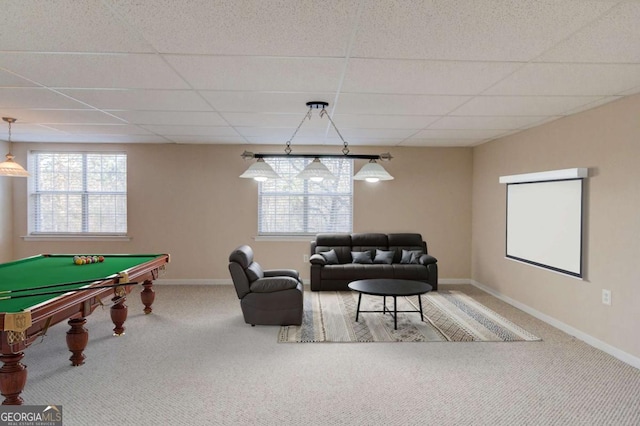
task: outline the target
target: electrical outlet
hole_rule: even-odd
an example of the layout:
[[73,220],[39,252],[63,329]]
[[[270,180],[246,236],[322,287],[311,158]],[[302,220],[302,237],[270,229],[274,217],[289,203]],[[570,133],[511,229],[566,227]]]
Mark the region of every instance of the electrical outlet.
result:
[[602,292],[602,303],[606,305],[611,305],[611,291],[609,290],[603,289]]
[[303,254],[303,262],[308,263],[309,261],[309,255],[307,254]]

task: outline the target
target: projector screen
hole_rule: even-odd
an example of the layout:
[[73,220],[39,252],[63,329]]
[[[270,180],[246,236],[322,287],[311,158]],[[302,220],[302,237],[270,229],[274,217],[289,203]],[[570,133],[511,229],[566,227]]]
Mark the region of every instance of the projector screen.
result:
[[578,277],[582,277],[582,235],[583,179],[572,179],[570,180],[515,183],[507,184],[507,205],[506,256],[510,258]]

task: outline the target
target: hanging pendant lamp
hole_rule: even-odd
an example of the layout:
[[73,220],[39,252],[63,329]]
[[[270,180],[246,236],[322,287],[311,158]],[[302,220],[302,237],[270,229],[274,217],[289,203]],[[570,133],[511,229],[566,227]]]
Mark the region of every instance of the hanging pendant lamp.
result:
[[[357,180],[366,180],[370,182],[376,182],[382,180],[390,180],[394,178],[380,165],[375,160],[391,160],[392,156],[388,153],[377,155],[362,155],[350,154],[348,143],[343,137],[326,110],[329,102],[319,101],[306,102],[308,110],[291,137],[286,143],[284,154],[273,154],[255,153],[246,151],[241,154],[243,159],[257,159],[258,161],[250,166],[248,170],[239,177],[246,178],[253,178],[257,180],[256,176],[263,180],[279,177],[268,164],[264,163],[264,158],[313,158],[312,162],[307,165],[295,178],[308,179],[315,182],[320,182],[326,179],[336,179],[332,172],[321,162],[320,158],[346,158],[371,160],[352,179]],[[319,109],[320,118],[326,116],[343,143],[342,154],[292,154],[291,143],[305,121],[311,118],[313,109]],[[270,175],[267,168],[272,172]]]
[[266,181],[268,179],[276,179],[281,178],[273,169],[270,165],[265,162],[263,158],[259,158],[256,162],[249,167],[239,178],[252,178],[257,181],[260,182]]
[[[6,160],[0,164],[0,176],[28,177],[29,173],[19,164],[14,161],[14,157],[10,152],[6,154]],[[8,141],[11,145],[11,124],[17,120],[9,117],[3,117],[4,121],[9,123]]]
[[391,180],[395,178],[389,174],[383,167],[374,160],[370,160],[370,162],[364,165],[360,170],[353,178],[355,180],[364,180],[368,182],[374,183],[380,181]]

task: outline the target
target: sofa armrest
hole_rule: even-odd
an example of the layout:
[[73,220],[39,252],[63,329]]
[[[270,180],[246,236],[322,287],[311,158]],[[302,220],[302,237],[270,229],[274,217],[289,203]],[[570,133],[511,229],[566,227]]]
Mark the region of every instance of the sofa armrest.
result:
[[264,277],[277,277],[284,276],[299,279],[299,273],[297,270],[291,269],[268,269],[270,270],[265,270],[263,271],[264,275]]
[[309,259],[309,262],[313,265],[318,265],[322,266],[326,264],[327,263],[325,258],[321,255],[316,253],[317,254],[313,254]]
[[433,264],[437,263],[437,259],[436,258],[432,256],[427,254],[423,254],[420,258],[419,261],[420,264],[425,265]]
[[250,292],[255,293],[269,293],[292,289],[294,289],[298,286],[299,282],[296,278],[284,276],[278,277],[269,277],[261,278],[253,282],[250,287]]

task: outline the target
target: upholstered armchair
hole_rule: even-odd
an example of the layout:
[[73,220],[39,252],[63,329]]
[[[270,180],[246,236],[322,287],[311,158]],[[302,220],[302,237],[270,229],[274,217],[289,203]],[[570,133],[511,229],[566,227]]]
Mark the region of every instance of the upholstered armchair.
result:
[[242,245],[235,249],[229,256],[229,269],[241,306],[245,322],[252,325],[298,325],[302,324],[303,304],[303,285],[298,271],[290,269],[279,269],[263,270],[259,264],[253,260],[253,249],[247,245]]

